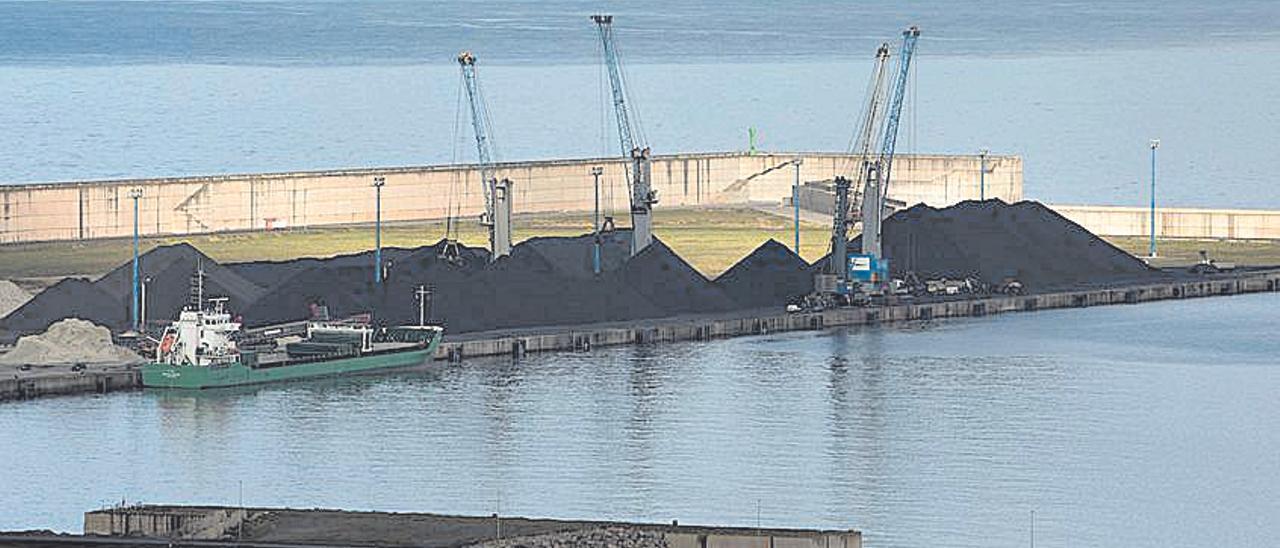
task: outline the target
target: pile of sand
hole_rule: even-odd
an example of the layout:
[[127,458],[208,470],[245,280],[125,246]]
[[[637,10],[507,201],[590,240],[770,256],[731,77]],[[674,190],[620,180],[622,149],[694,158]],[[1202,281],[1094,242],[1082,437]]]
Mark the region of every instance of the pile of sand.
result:
[[0,356],[0,365],[53,365],[83,363],[88,364],[111,364],[138,363],[144,361],[137,354],[113,344],[109,330],[91,322],[75,318],[69,318],[53,324],[43,334],[23,336],[12,351]]
[[4,317],[23,305],[33,297],[30,294],[12,282],[7,280],[0,280],[0,318]]

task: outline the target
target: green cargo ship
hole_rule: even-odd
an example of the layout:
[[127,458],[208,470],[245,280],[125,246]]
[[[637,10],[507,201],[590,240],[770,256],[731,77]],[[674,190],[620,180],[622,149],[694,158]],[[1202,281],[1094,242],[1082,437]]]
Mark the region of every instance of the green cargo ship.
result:
[[425,325],[376,328],[361,322],[307,322],[302,335],[270,340],[264,346],[260,340],[253,350],[238,348],[238,340],[243,339],[239,324],[217,303],[213,310],[186,310],[162,335],[154,361],[142,367],[142,380],[145,387],[191,389],[217,388],[348,374],[417,366],[432,358],[442,338],[443,329],[438,326]]

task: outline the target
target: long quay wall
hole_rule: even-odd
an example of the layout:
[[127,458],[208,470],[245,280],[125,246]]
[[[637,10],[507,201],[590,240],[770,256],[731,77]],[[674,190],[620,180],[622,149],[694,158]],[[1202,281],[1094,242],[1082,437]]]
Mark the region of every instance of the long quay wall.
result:
[[721,338],[765,334],[773,332],[822,329],[832,327],[958,317],[984,316],[998,313],[1117,304],[1134,304],[1147,301],[1227,295],[1280,290],[1280,272],[1270,272],[1225,279],[1169,284],[1144,285],[1118,289],[1094,290],[1024,296],[1007,296],[918,304],[906,304],[880,307],[835,309],[812,313],[782,314],[726,319],[671,321],[640,328],[587,329],[550,334],[491,338],[441,343],[436,359],[460,360],[469,357],[519,355],[534,352],[588,350],[594,347]]
[[662,342],[704,340],[787,331],[816,330],[833,327],[947,318],[984,316],[998,313],[1119,304],[1133,304],[1150,301],[1280,291],[1280,270],[1213,279],[1022,296],[1005,296],[938,302],[862,308],[843,308],[811,313],[782,313],[723,319],[700,319],[655,321],[652,325],[637,327],[568,330],[545,334],[488,337],[441,343],[436,358],[457,361],[471,357],[494,356],[520,356],[532,352],[583,351],[597,347]]
[[33,376],[18,376],[0,379],[0,401],[11,400],[23,400],[58,395],[98,393],[135,389],[141,386],[141,375],[138,369],[59,374],[45,374]]
[[[788,331],[817,330],[833,327],[991,315],[1000,313],[1083,307],[1266,292],[1280,292],[1280,270],[1269,270],[1180,282],[1020,296],[1005,296],[877,307],[836,309],[813,313],[770,313],[727,318],[658,319],[617,327],[548,327],[524,333],[514,330],[502,335],[484,333],[464,334],[456,340],[446,339],[437,350],[435,360],[459,361],[469,358],[500,356],[518,357],[535,352],[583,351],[600,347],[682,341],[696,341]],[[141,378],[136,371],[122,371],[110,374],[53,376],[0,379],[0,401],[65,394],[134,389],[140,387]]]
[[[476,165],[433,166],[39,184],[0,185],[0,244],[127,237],[133,235],[133,190],[139,190],[139,232],[144,235],[183,235],[231,231],[269,230],[373,222],[375,215],[374,177],[384,177],[382,219],[389,222],[447,218],[451,203],[461,218],[475,218],[483,209],[483,194]],[[805,181],[822,180],[850,172],[851,156],[831,153],[760,153],[728,152],[655,156],[651,178],[659,197],[658,216],[664,207],[761,202],[778,203],[791,192],[796,170],[790,166],[769,170],[801,157],[800,178]],[[623,160],[616,158],[499,163],[495,174],[513,180],[513,207],[516,214],[567,211],[590,211],[594,206],[594,182],[589,169],[601,165],[602,208],[626,219],[628,195]],[[979,196],[981,161],[977,156],[903,155],[896,160],[890,196],[906,202],[942,206]],[[1022,199],[1022,160],[1013,156],[987,156],[986,195],[1013,201]]]

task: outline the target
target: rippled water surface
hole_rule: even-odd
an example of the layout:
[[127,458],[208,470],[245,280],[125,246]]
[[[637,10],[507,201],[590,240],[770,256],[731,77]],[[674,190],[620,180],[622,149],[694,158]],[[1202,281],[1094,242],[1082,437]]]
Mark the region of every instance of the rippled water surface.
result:
[[80,530],[80,512],[111,500],[236,504],[241,484],[246,504],[520,515],[754,525],[758,502],[763,526],[862,528],[869,546],[1026,546],[1033,509],[1039,546],[1201,546],[1206,534],[1221,546],[1269,546],[1280,533],[1280,402],[1279,295],[1257,295],[1027,314],[842,331],[794,333],[696,343],[621,348],[502,361],[433,366],[424,371],[193,394],[150,391],[20,402],[0,406],[1,529],[40,527]]

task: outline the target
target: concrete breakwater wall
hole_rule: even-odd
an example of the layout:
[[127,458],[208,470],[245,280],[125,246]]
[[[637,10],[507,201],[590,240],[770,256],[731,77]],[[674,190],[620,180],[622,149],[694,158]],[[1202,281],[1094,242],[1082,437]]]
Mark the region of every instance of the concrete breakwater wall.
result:
[[[1156,233],[1159,238],[1218,239],[1280,239],[1280,211],[1271,210],[1174,208],[1158,208],[1155,217]],[[1095,234],[1102,236],[1146,236],[1150,234],[1151,217],[1149,208],[1133,207],[1055,205],[1051,208]]]
[[[133,224],[133,191],[138,189],[139,229],[143,235],[183,235],[231,231],[271,230],[372,222],[375,217],[374,177],[384,177],[382,219],[389,222],[446,218],[452,203],[461,217],[476,217],[484,208],[479,172],[475,165],[430,166],[18,185],[0,185],[0,243],[79,240],[132,236]],[[778,203],[790,194],[796,171],[790,166],[757,175],[799,157],[803,160],[799,174],[803,181],[828,179],[851,170],[849,155],[829,153],[760,153],[730,152],[655,156],[652,168],[652,181],[662,207],[672,207],[759,202]],[[626,218],[628,195],[623,161],[617,157],[505,163],[497,165],[496,174],[514,181],[513,203],[516,214],[591,210],[594,203],[594,182],[589,169],[601,166],[602,208],[615,212],[621,222]],[[978,196],[981,162],[977,156],[935,155],[904,155],[895,161],[891,197],[907,202],[943,206]],[[987,195],[1011,202],[1022,199],[1022,160],[1016,156],[988,156],[986,166]]]

